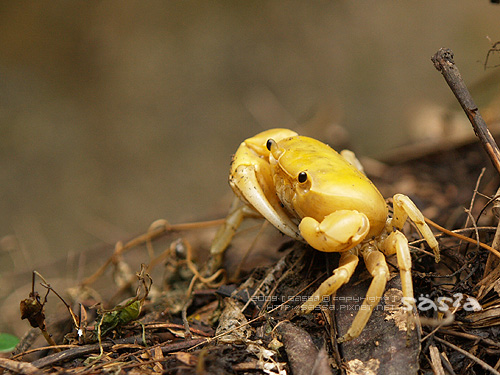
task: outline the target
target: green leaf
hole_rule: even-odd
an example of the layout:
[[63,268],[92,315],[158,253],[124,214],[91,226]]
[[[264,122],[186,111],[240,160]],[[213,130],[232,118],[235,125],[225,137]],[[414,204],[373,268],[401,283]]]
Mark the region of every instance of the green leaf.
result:
[[19,342],[19,338],[13,335],[6,333],[0,333],[0,353],[4,353],[8,352],[13,351],[15,347],[18,343]]

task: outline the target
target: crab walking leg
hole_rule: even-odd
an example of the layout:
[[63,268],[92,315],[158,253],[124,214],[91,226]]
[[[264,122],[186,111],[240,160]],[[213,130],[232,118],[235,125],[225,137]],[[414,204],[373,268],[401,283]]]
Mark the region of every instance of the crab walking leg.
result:
[[302,312],[308,313],[312,311],[318,304],[322,302],[324,298],[329,296],[336,292],[341,286],[348,282],[355,270],[359,260],[358,256],[348,251],[342,253],[339,263],[339,266],[328,279],[323,282],[320,286],[308,299],[301,307]]
[[436,262],[440,262],[440,255],[438,242],[429,227],[425,222],[425,218],[421,212],[411,200],[410,198],[402,194],[396,194],[393,198],[394,213],[390,225],[398,229],[402,229],[408,217],[414,222],[423,237],[432,249],[434,253]]
[[408,244],[408,241],[404,235],[399,231],[395,231],[388,236],[380,246],[381,250],[387,255],[396,254],[400,275],[402,287],[403,297],[406,297],[407,301],[414,301],[412,278],[411,275],[411,257]]
[[338,340],[338,342],[344,342],[358,337],[366,325],[368,320],[372,313],[373,308],[378,304],[385,290],[386,284],[390,276],[389,271],[384,254],[377,250],[371,246],[364,246],[361,250],[366,267],[373,278],[363,303],[347,333]]
[[221,266],[224,253],[231,242],[237,230],[245,217],[252,216],[252,214],[249,208],[245,206],[237,206],[242,203],[239,198],[235,195],[229,213],[224,222],[220,227],[217,232],[211,246],[209,259],[205,269],[208,276],[214,274]]
[[341,156],[345,159],[352,165],[358,169],[358,170],[364,174],[365,174],[364,168],[363,166],[353,151],[345,149],[340,152]]

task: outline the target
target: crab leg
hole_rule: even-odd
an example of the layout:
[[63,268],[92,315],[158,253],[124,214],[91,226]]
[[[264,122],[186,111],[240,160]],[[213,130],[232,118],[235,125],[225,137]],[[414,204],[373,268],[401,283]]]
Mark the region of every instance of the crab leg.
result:
[[[245,217],[252,216],[251,209],[246,206],[241,206],[241,200],[235,195],[229,213],[224,222],[218,230],[212,243],[210,250],[210,255],[206,268],[206,275],[212,275],[222,266],[222,262],[225,250],[231,242],[237,230]],[[255,217],[256,213],[253,214]]]
[[338,342],[343,342],[358,337],[366,325],[367,322],[372,313],[373,308],[378,304],[383,294],[390,275],[384,254],[377,250],[371,246],[364,246],[361,251],[367,268],[373,278],[363,303],[354,319],[352,324],[347,333],[338,340]]
[[358,169],[358,170],[364,174],[365,174],[364,167],[356,156],[355,153],[350,150],[345,149],[340,152],[341,156],[352,165]]
[[308,299],[300,308],[303,312],[308,313],[312,311],[318,304],[322,302],[324,298],[328,297],[334,293],[343,285],[348,282],[355,270],[359,260],[358,256],[349,251],[341,253],[341,257],[339,262],[339,266],[328,279],[323,282],[320,286]]
[[387,256],[396,253],[402,286],[403,296],[407,298],[408,301],[413,300],[413,288],[411,274],[411,257],[408,245],[408,241],[404,235],[399,231],[395,231],[390,234],[381,245],[381,249]]
[[423,237],[432,249],[434,253],[436,262],[440,261],[440,255],[438,243],[434,235],[426,223],[423,215],[410,198],[402,194],[396,194],[393,198],[394,213],[390,225],[398,229],[402,229],[408,217],[413,221]]

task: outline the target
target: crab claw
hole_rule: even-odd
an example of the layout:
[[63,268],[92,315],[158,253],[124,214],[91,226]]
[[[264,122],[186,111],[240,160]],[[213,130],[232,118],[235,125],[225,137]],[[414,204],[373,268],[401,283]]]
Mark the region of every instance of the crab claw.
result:
[[370,224],[366,215],[354,210],[339,210],[327,216],[320,222],[310,217],[304,217],[299,226],[301,234],[308,243],[315,249],[326,252],[341,252],[349,249],[357,245],[365,238],[368,233],[370,228]]
[[297,134],[287,129],[273,129],[261,133],[254,137],[249,139],[242,143],[233,157],[230,174],[229,182],[234,192],[246,202],[279,230],[286,235],[298,240],[302,240],[297,225],[290,218],[290,214],[284,209],[276,194],[276,190],[274,185],[272,169],[268,161],[269,155],[269,151],[266,146],[267,142],[270,138],[278,139],[295,135]]
[[[240,165],[235,169],[235,173],[230,177],[230,184],[236,194],[242,198],[252,207],[280,231],[288,236],[298,240],[302,240],[297,225],[290,219],[288,213],[282,207],[276,195],[272,191],[271,187],[262,186],[263,180],[268,180],[272,181],[270,174],[266,177],[257,177],[257,175],[262,176],[262,167],[269,169],[268,165],[264,164],[260,165]],[[258,174],[256,169],[260,169]]]

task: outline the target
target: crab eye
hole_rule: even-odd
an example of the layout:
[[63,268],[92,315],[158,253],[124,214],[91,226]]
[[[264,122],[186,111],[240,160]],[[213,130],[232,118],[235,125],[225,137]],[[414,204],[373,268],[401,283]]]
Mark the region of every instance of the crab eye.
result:
[[306,182],[308,177],[306,172],[303,171],[298,174],[298,182],[300,183],[304,183]]
[[266,143],[266,147],[270,152],[273,142],[274,144],[274,140],[272,139],[268,139]]

